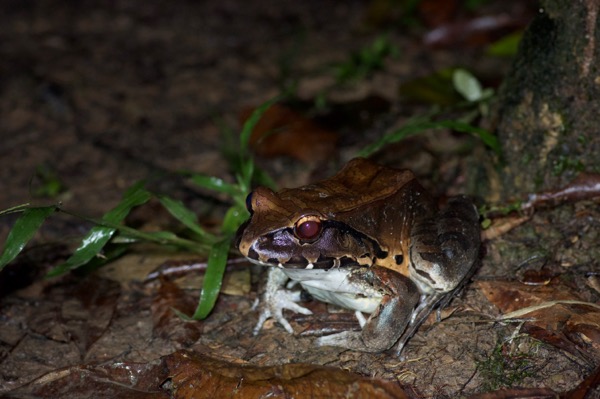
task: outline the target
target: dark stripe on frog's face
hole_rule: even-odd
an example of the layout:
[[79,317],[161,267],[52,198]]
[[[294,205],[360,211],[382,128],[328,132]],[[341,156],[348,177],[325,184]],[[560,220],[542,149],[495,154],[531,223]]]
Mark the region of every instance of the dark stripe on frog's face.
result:
[[303,240],[294,235],[294,228],[285,228],[265,234],[255,240],[248,252],[248,258],[260,264],[288,268],[328,269],[355,265],[370,266],[374,264],[376,258],[386,258],[387,254],[376,241],[340,222],[324,220],[321,233],[317,239]]

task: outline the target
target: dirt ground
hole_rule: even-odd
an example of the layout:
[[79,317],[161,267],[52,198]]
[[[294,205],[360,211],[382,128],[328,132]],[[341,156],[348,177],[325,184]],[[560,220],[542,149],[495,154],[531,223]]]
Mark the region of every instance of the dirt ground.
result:
[[[426,106],[402,101],[400,85],[445,68],[462,66],[496,87],[510,66],[511,59],[485,56],[485,46],[461,36],[433,47],[422,42],[434,23],[418,13],[416,25],[401,25],[393,14],[388,21],[375,11],[375,2],[297,1],[120,1],[83,0],[78,2],[6,0],[0,6],[0,210],[22,203],[45,204],[58,203],[73,213],[97,218],[116,204],[124,190],[137,180],[146,179],[153,190],[177,198],[196,211],[205,226],[215,226],[227,208],[173,172],[189,170],[232,180],[225,150],[229,131],[238,132],[240,113],[275,96],[294,81],[298,102],[309,103],[324,92],[333,110],[319,120],[326,130],[335,132],[337,143],[320,151],[302,150],[300,158],[257,156],[257,161],[281,187],[293,187],[330,175],[366,145]],[[143,282],[147,274],[163,264],[203,262],[194,255],[143,245],[91,275],[76,274],[45,281],[42,274],[65,258],[91,224],[62,214],[45,223],[33,247],[0,275],[0,397],[137,397],[130,393],[93,392],[66,383],[60,394],[48,388],[49,376],[58,380],[57,370],[115,368],[120,364],[155,365],[182,350],[239,365],[270,366],[292,363],[324,365],[391,382],[414,398],[461,398],[510,386],[541,390],[539,398],[572,391],[600,364],[600,339],[599,295],[597,246],[600,224],[598,201],[570,203],[538,212],[516,230],[484,243],[478,272],[460,295],[441,313],[441,323],[431,316],[409,343],[401,359],[393,353],[370,354],[313,346],[314,337],[288,335],[277,323],[269,322],[257,337],[251,334],[258,315],[252,310],[261,271],[244,263],[229,266],[224,291],[209,319],[186,324],[171,311],[172,307],[192,313],[199,294],[198,272],[172,281]],[[437,135],[421,135],[378,152],[375,159],[393,166],[411,168],[436,196],[451,195],[469,190],[469,173],[487,152],[474,138],[443,132]],[[335,81],[331,70],[385,33],[400,52],[372,76],[326,91]],[[542,323],[525,323],[522,317],[500,321],[500,315],[513,311],[520,297],[529,305],[532,297],[579,302],[540,316]],[[132,214],[129,223],[149,229],[178,227],[155,202]],[[520,13],[519,25],[532,16],[516,2],[501,6],[491,2],[479,14]],[[0,237],[4,240],[17,215],[0,216]],[[318,315],[326,315],[327,306],[313,301],[305,304]],[[312,321],[289,314],[296,332]],[[549,283],[524,285],[531,275],[548,276]],[[167,397],[168,388],[158,381],[152,395]],[[59,181],[58,193],[45,192],[52,181]],[[472,14],[455,12],[463,24]],[[139,397],[154,397],[144,390]]]

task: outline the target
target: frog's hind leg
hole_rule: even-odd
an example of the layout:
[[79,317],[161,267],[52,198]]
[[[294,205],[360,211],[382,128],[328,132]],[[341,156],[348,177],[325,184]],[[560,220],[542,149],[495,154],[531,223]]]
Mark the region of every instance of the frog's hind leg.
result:
[[444,293],[449,292],[459,285],[472,270],[479,253],[480,241],[479,216],[476,209],[467,197],[451,197],[446,207],[441,213],[415,223],[411,231],[411,243],[409,249],[410,266],[409,270],[411,279],[417,283],[423,293],[439,292]]
[[453,297],[455,292],[464,286],[476,269],[476,265],[480,247],[479,215],[471,201],[464,195],[451,198],[443,211],[438,214],[416,222],[411,231],[411,244],[409,250],[410,263],[409,270],[411,279],[418,285],[422,294],[419,304],[414,311],[407,329],[400,338],[397,349],[399,355],[406,343],[435,308],[442,309]]
[[431,312],[433,312],[437,307],[436,320],[437,322],[441,321],[441,312],[452,300],[456,296],[462,292],[462,290],[474,274],[477,268],[476,261],[473,268],[472,267],[465,277],[452,291],[444,293],[444,292],[435,293],[431,295],[422,295],[418,305],[413,312],[410,322],[402,336],[399,338],[396,350],[399,357],[403,349],[409,339],[415,334],[418,329],[426,320]]
[[445,299],[447,295],[439,293],[441,294],[427,295],[423,295],[418,305],[413,312],[411,319],[406,329],[398,341],[396,349],[397,355],[400,356],[403,349],[407,342],[416,332],[428,317],[431,312]]
[[364,279],[373,281],[373,285],[386,292],[376,309],[368,318],[361,331],[346,331],[321,337],[315,342],[320,346],[335,346],[367,352],[380,352],[391,348],[402,334],[410,323],[413,310],[419,301],[419,293],[413,282],[404,276],[399,274],[392,270],[380,267],[373,267],[366,272]]

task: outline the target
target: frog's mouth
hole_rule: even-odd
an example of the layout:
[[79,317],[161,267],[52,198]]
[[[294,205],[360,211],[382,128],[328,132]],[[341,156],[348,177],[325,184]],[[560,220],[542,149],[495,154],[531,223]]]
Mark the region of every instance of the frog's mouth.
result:
[[358,266],[372,266],[378,259],[382,259],[388,256],[388,252],[382,249],[378,242],[362,233],[355,230],[344,224],[337,222],[325,221],[319,239],[309,242],[304,242],[294,235],[294,231],[289,228],[279,230],[265,235],[255,241],[248,249],[247,258],[254,263],[265,266],[277,267],[287,269],[312,269],[325,270]]
[[339,258],[320,256],[315,262],[310,262],[305,258],[301,256],[296,256],[283,261],[273,258],[271,258],[266,261],[261,261],[258,254],[252,247],[248,254],[247,259],[251,262],[262,266],[277,267],[285,269],[304,269],[309,270],[313,269],[322,270],[327,270],[335,268],[344,268],[358,266],[372,266],[374,259],[367,257],[360,258],[360,260],[350,256],[343,256]]

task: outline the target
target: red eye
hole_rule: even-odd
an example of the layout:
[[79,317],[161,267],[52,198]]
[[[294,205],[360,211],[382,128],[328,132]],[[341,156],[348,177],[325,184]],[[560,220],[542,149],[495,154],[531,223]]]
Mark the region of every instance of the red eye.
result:
[[318,219],[313,219],[301,218],[296,224],[294,230],[295,235],[302,240],[313,240],[317,238],[320,234],[322,229],[322,222]]

